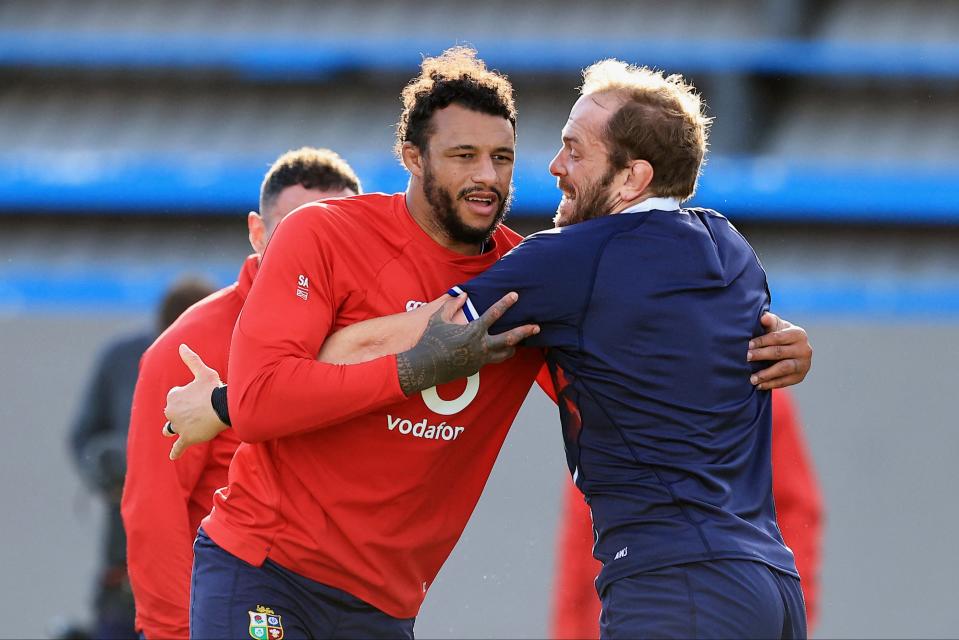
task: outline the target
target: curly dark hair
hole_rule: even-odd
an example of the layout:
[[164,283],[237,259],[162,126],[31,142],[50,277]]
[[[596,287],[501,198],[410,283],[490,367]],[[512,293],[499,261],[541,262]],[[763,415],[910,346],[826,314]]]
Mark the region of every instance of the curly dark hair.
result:
[[438,56],[423,59],[421,73],[410,81],[401,94],[403,108],[396,129],[396,142],[393,150],[400,160],[404,142],[410,142],[425,154],[429,137],[432,133],[431,120],[434,112],[455,103],[476,112],[502,117],[511,123],[515,136],[516,114],[512,86],[506,75],[487,69],[485,62],[476,57],[477,53],[473,48],[458,46],[448,49]]
[[272,206],[280,192],[287,187],[299,185],[307,189],[316,189],[326,191],[334,191],[349,189],[358,194],[362,192],[360,180],[350,165],[334,151],[323,148],[303,147],[284,153],[275,161],[265,176],[261,186],[259,206],[261,214],[265,214],[267,209]]

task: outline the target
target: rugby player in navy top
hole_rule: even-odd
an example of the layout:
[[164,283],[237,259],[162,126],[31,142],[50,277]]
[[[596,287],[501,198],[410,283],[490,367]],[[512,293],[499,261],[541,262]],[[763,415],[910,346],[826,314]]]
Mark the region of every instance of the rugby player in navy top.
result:
[[533,322],[541,329],[526,345],[548,347],[547,360],[557,392],[569,469],[591,508],[595,538],[594,555],[604,564],[596,583],[602,600],[601,635],[605,638],[674,637],[805,637],[805,611],[795,562],[778,529],[771,488],[771,395],[750,385],[751,364],[742,359],[751,339],[763,332],[759,319],[770,305],[765,273],[750,245],[723,216],[711,210],[679,208],[693,193],[706,148],[707,121],[694,90],[681,79],[608,59],[585,70],[582,94],[563,129],[562,147],[549,166],[563,193],[553,229],[532,235],[480,276],[450,291],[469,294],[463,311],[471,321],[511,290],[520,297],[493,328],[501,330]]

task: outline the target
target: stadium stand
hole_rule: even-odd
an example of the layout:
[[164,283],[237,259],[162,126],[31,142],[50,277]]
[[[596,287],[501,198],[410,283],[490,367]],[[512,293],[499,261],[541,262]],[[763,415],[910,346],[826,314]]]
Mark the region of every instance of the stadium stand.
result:
[[[267,159],[307,138],[323,140],[355,160],[363,175],[385,191],[401,187],[404,174],[386,152],[396,109],[396,91],[421,57],[459,41],[473,43],[490,63],[510,73],[518,81],[524,163],[518,170],[517,214],[541,214],[551,208],[553,196],[544,169],[580,66],[609,54],[693,75],[721,123],[713,142],[713,168],[704,175],[702,201],[722,197],[730,213],[781,219],[812,212],[829,219],[854,220],[876,216],[903,222],[959,221],[959,194],[935,185],[959,178],[951,142],[959,138],[959,46],[959,3],[834,0],[830,2],[724,0],[701,12],[696,2],[425,2],[245,2],[13,0],[0,6],[0,64],[8,79],[0,96],[5,140],[12,140],[0,158],[1,208],[22,209],[221,212],[250,201],[249,193],[232,189],[257,173]],[[139,184],[134,195],[121,185]]]
[[[696,0],[515,2],[265,1],[11,0],[0,5],[0,213],[24,218],[22,248],[38,261],[43,215],[79,220],[105,215],[149,226],[156,217],[217,220],[256,207],[256,185],[265,166],[280,152],[307,143],[335,148],[351,161],[369,188],[388,192],[404,188],[405,174],[390,152],[400,89],[422,57],[461,41],[474,44],[490,64],[508,73],[516,86],[520,116],[513,224],[540,228],[555,205],[554,179],[545,172],[583,66],[608,54],[686,74],[701,88],[717,125],[696,202],[719,208],[739,223],[766,225],[892,225],[901,229],[959,225],[959,165],[954,150],[959,131],[959,30],[959,2],[872,0],[726,0],[710,2],[708,12]],[[71,270],[63,289],[99,291],[104,300],[130,301],[128,289],[113,282],[107,287],[89,265]],[[29,284],[20,271],[36,271],[22,264],[3,267],[9,299],[32,300],[46,287]],[[105,266],[137,254],[136,241],[119,232],[95,253]],[[157,290],[177,271],[176,259],[154,259],[149,291]],[[833,263],[817,246],[803,248],[823,265]],[[231,275],[206,253],[211,273]],[[63,262],[63,256],[52,256],[42,270]]]

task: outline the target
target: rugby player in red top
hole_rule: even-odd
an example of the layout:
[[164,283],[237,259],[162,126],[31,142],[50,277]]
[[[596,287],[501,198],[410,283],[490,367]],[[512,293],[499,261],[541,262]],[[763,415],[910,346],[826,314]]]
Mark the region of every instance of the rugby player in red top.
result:
[[141,360],[131,415],[127,449],[128,467],[122,502],[122,513],[128,540],[129,571],[136,605],[136,629],[147,638],[187,638],[189,634],[189,585],[193,559],[192,546],[200,520],[210,512],[214,491],[227,483],[227,468],[239,441],[231,429],[171,462],[168,456],[169,445],[159,431],[164,422],[163,409],[169,388],[190,381],[177,353],[179,344],[186,342],[201,350],[212,364],[225,371],[232,329],[257,271],[259,258],[278,222],[292,210],[308,202],[360,193],[360,181],[346,162],[330,150],[303,148],[281,155],[265,175],[260,192],[260,214],[252,212],[247,217],[250,242],[255,252],[244,261],[236,282],[191,307],[147,349]]
[[[528,324],[491,338],[486,330],[517,297],[510,293],[476,322],[463,326],[448,322],[463,303],[462,297],[432,316],[420,341],[405,351],[383,343],[381,352],[402,352],[353,365],[334,365],[314,360],[330,333],[360,321],[412,309],[443,294],[450,285],[484,271],[521,238],[499,224],[508,202],[515,144],[512,90],[505,77],[488,71],[471,50],[459,48],[423,62],[423,72],[403,91],[404,107],[398,129],[398,151],[412,178],[405,194],[363,196],[302,208],[279,227],[235,328],[230,357],[229,415],[241,444],[231,465],[228,486],[218,492],[195,546],[191,632],[196,637],[307,635],[315,637],[413,637],[413,619],[438,570],[451,551],[479,497],[507,431],[543,362],[541,351],[520,348],[507,364],[499,363],[514,352],[513,345],[538,331]],[[217,383],[215,373],[187,354],[196,381],[171,393],[166,413],[179,435],[171,456],[223,429],[210,421],[210,388]],[[785,358],[799,356],[802,375],[809,367],[804,331],[794,328],[779,336]],[[763,384],[777,385],[785,371],[776,364]],[[324,360],[353,362],[356,354],[340,359],[325,349]],[[436,385],[463,378],[456,387],[436,390]],[[205,394],[206,408],[194,401]]]

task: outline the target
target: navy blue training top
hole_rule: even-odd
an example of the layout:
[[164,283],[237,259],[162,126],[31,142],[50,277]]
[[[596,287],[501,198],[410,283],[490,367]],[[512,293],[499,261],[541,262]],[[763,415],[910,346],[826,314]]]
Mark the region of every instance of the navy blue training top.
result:
[[749,340],[763,332],[759,319],[770,303],[765,273],[750,245],[722,215],[705,209],[612,214],[530,236],[483,274],[450,291],[468,293],[467,317],[472,320],[508,292],[517,291],[520,299],[494,326],[493,332],[536,322],[542,330],[525,343],[544,347],[558,396],[568,466],[591,509],[594,528],[594,556],[604,564],[596,586],[601,590],[612,581],[632,574],[683,563],[719,559],[752,559],[797,576],[794,560],[778,529],[772,493],[770,393],[755,390],[748,376],[762,366],[745,361]]

